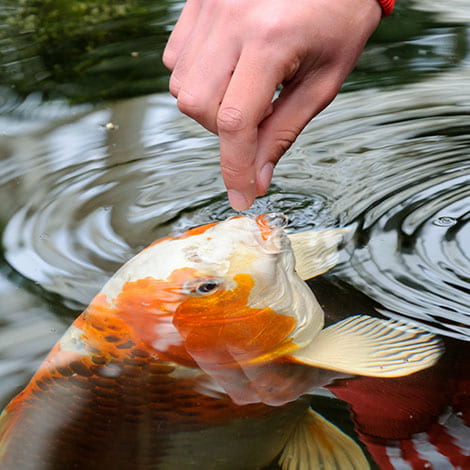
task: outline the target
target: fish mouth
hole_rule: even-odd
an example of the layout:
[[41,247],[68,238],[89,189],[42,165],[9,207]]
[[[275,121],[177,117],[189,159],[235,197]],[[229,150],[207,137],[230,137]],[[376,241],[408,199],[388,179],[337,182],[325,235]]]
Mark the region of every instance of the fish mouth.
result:
[[260,244],[266,252],[273,253],[279,253],[285,251],[289,245],[287,236],[284,230],[288,225],[289,221],[286,215],[282,213],[267,213],[256,216],[254,220],[259,231],[260,239]]
[[272,213],[262,214],[256,217],[255,219],[258,224],[263,227],[267,226],[272,229],[279,228],[284,228],[289,224],[288,218],[285,214],[278,212],[280,213]]

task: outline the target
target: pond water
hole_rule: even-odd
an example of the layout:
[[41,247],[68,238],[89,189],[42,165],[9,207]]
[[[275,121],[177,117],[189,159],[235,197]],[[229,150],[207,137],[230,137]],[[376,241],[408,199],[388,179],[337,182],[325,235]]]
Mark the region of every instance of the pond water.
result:
[[[5,3],[0,20],[0,226],[1,232],[0,285],[0,408],[25,385],[53,344],[121,264],[158,237],[232,215],[219,173],[217,138],[177,111],[174,100],[166,91],[167,76],[159,60],[166,37],[181,6],[179,2],[126,1],[118,11],[108,2],[76,2],[58,23],[54,12],[63,2],[47,2],[47,9],[26,0]],[[319,391],[315,408],[354,436],[353,423],[344,402],[332,397],[332,392],[353,404],[357,430],[378,463],[386,469],[383,451],[396,468],[459,468],[455,455],[468,453],[469,431],[463,423],[470,408],[469,378],[470,294],[470,6],[466,0],[399,2],[395,15],[382,23],[335,102],[309,125],[277,167],[269,193],[258,199],[248,213],[285,212],[294,230],[350,225],[355,234],[343,250],[339,265],[321,280],[311,284],[332,319],[360,313],[410,321],[442,336],[448,347],[439,367],[408,381],[367,381],[352,390],[373,401],[380,391],[393,397],[370,406],[377,419],[387,423],[386,406],[409,410],[407,442],[413,442],[419,458],[411,464],[374,428],[358,400],[352,400],[344,386]],[[451,451],[438,444],[438,423],[453,438]]]

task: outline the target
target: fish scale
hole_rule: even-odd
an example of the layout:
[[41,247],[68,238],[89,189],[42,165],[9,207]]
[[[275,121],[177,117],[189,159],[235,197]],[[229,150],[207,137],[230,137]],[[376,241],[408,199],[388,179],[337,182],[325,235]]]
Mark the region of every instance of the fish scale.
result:
[[[281,407],[272,407],[262,404],[236,406],[227,396],[211,397],[195,392],[194,379],[171,378],[171,374],[181,366],[156,359],[154,354],[137,347],[121,348],[121,356],[108,363],[104,355],[83,356],[55,369],[47,368],[47,374],[38,373],[32,383],[27,398],[21,403],[20,416],[15,417],[18,423],[9,439],[8,451],[2,462],[2,470],[15,470],[62,469],[74,462],[78,468],[102,469],[104,465],[111,465],[116,469],[128,469],[126,462],[134,461],[138,469],[183,468],[197,468],[203,458],[214,459],[214,442],[206,437],[208,425],[222,435],[235,443],[243,435],[252,435],[255,423],[264,419],[271,429],[285,429],[283,439],[287,439],[290,430],[299,419],[299,410],[308,410],[308,399]],[[270,457],[254,463],[253,469],[268,464],[282,448],[282,443],[273,446]],[[238,459],[230,463],[224,457],[226,450],[218,458],[224,460],[223,468],[240,468]],[[120,372],[114,377],[102,376],[109,366],[119,366]],[[125,338],[109,341],[114,346],[136,343]],[[264,442],[269,441],[269,429],[263,429]],[[60,429],[51,440],[49,429]],[[60,352],[54,351],[55,360],[60,362]],[[279,433],[273,432],[272,439],[279,440]],[[91,331],[93,322],[88,317],[88,327]],[[40,455],[39,460],[31,460],[31,455]],[[21,437],[28,434],[28,441]],[[107,332],[101,331],[104,339]],[[94,350],[92,346],[84,349]]]

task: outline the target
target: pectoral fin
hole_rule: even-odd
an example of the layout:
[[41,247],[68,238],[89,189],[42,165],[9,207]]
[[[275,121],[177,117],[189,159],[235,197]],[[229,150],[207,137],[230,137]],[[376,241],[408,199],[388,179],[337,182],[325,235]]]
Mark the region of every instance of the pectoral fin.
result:
[[312,278],[326,272],[337,264],[339,256],[338,247],[343,241],[346,235],[351,232],[351,228],[343,228],[329,229],[318,231],[312,230],[288,235],[296,260],[296,270],[299,276],[304,280]]
[[282,452],[279,463],[283,470],[310,470],[314,469],[331,470],[366,470],[370,468],[368,463],[360,447],[348,436],[316,412],[310,410],[303,420],[296,426]]
[[417,327],[396,321],[379,319],[363,315],[357,315],[346,319],[322,330],[308,346],[295,352],[291,357],[297,362],[317,367],[335,370],[355,375],[383,377],[396,377],[408,375],[431,366],[435,364],[442,353],[442,347],[441,342],[436,336]]

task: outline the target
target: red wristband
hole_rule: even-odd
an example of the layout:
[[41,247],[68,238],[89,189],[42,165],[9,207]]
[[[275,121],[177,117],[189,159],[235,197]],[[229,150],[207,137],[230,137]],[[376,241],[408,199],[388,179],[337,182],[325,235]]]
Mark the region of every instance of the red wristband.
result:
[[384,17],[389,15],[393,10],[395,2],[395,0],[378,0],[378,2],[380,5],[382,9],[382,16]]

